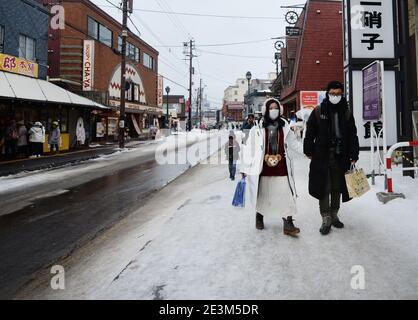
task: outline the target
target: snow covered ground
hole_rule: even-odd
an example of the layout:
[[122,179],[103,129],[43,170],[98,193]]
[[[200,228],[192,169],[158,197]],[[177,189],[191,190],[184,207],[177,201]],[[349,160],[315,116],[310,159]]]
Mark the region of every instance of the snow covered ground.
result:
[[[255,230],[255,215],[251,210],[232,208],[231,202],[236,183],[228,180],[227,165],[199,164],[155,194],[134,213],[65,260],[60,262],[66,269],[66,289],[53,291],[48,284],[52,276],[47,269],[17,298],[45,299],[418,299],[418,180],[403,177],[397,172],[394,177],[395,190],[405,193],[407,199],[398,199],[384,205],[377,201],[376,192],[383,191],[383,178],[378,176],[376,186],[365,196],[342,205],[340,216],[346,227],[341,230],[334,229],[327,237],[318,233],[321,222],[317,201],[307,194],[307,181],[309,160],[301,156],[296,159],[296,178],[299,197],[295,224],[302,229],[298,240],[283,235],[280,211],[274,219],[265,221],[266,229],[262,231]],[[352,284],[359,270],[364,271],[364,289],[353,288]],[[368,153],[361,153],[360,165],[368,163]]]

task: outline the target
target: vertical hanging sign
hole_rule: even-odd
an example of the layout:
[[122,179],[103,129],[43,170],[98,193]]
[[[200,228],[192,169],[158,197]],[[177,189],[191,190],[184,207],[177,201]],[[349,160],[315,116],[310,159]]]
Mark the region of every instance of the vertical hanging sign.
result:
[[157,95],[158,103],[158,107],[162,107],[163,105],[163,78],[162,76],[158,76],[158,90]]
[[93,91],[94,75],[94,40],[84,40],[83,57],[83,91]]
[[382,94],[381,83],[382,83],[381,79],[382,73],[380,69],[380,64],[378,60],[362,70],[363,74],[363,120],[368,121],[380,121],[382,107],[381,105],[382,99],[381,92]]

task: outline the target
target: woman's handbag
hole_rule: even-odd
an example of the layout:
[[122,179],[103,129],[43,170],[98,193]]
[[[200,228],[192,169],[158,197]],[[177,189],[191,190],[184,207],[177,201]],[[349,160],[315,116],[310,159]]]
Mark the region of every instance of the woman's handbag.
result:
[[345,179],[350,199],[351,198],[353,198],[360,197],[366,193],[370,190],[370,186],[366,176],[364,173],[363,169],[359,169],[354,165],[352,165],[350,169],[345,175]]
[[245,195],[246,181],[244,176],[238,183],[236,187],[235,193],[233,198],[232,205],[236,207],[244,207],[245,205]]

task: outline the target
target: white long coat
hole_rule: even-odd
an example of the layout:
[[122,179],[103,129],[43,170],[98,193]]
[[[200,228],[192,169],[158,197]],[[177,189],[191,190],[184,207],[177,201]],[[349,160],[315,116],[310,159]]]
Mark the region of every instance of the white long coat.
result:
[[[253,126],[249,133],[246,143],[242,148],[240,172],[247,175],[246,199],[255,211],[257,199],[258,189],[260,175],[262,171],[265,153],[265,130],[263,127],[263,120]],[[288,182],[294,199],[296,202],[297,194],[294,175],[294,170],[292,153],[290,150],[297,153],[303,154],[303,146],[297,139],[294,133],[290,129],[288,122],[284,119],[285,123],[283,129],[287,170],[288,174]]]

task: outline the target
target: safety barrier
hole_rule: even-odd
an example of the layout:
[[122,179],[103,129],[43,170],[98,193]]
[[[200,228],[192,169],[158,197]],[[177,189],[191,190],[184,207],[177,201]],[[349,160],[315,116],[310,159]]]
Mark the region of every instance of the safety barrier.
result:
[[[387,184],[387,188],[389,193],[393,193],[392,171],[392,155],[395,150],[402,147],[414,147],[418,146],[418,141],[411,141],[407,142],[400,142],[393,145],[390,148],[387,152],[386,157],[386,164]],[[418,169],[418,167],[409,167],[407,168],[402,168],[403,171],[411,170],[415,170]]]

